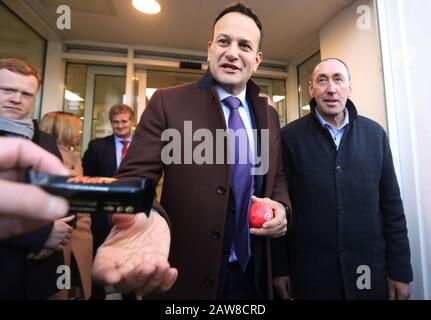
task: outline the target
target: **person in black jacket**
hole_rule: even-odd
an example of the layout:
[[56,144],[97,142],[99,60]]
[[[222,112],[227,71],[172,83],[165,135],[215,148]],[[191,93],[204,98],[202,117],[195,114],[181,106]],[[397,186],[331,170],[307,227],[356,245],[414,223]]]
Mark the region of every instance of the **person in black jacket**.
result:
[[[55,294],[60,291],[57,285],[57,268],[64,264],[62,248],[68,241],[72,229],[67,223],[74,218],[70,216],[56,221],[44,227],[23,235],[14,237],[0,242],[0,299],[41,299],[56,298]],[[59,151],[54,138],[43,132],[39,131],[37,123],[31,120],[32,106],[40,84],[40,76],[34,68],[23,61],[16,59],[0,59],[0,136],[11,136],[30,140],[61,159]]]
[[[89,145],[84,155],[82,162],[85,177],[86,176],[113,177],[127,151],[132,138],[132,130],[135,124],[135,119],[134,112],[129,105],[122,104],[116,104],[110,108],[109,116],[113,132],[113,134],[102,138],[90,141]],[[92,223],[91,227],[93,236],[93,256],[95,256],[97,250],[107,237],[111,229],[106,215],[96,215],[92,217]],[[101,300],[105,298],[105,293],[103,288],[95,283],[93,283],[93,288],[92,299]],[[125,295],[124,298],[129,299]]]
[[[331,58],[321,61],[315,68],[309,85],[311,113],[289,124],[282,129],[282,147],[285,172],[289,187],[294,213],[286,244],[279,243],[279,253],[287,256],[282,264],[274,265],[277,276],[274,283],[283,298],[287,298],[290,294],[296,299],[408,299],[410,292],[410,283],[413,279],[405,215],[387,136],[383,128],[375,122],[359,115],[353,103],[349,98],[351,91],[350,73],[346,64],[339,59]],[[291,293],[287,291],[290,279]]]
[[108,136],[90,141],[87,149],[84,154],[83,163],[84,175],[90,176],[113,177],[120,165],[123,157],[124,157],[132,138],[132,131],[135,124],[135,117],[134,112],[129,105],[122,104],[116,104],[110,108],[109,116],[112,128],[113,134]]

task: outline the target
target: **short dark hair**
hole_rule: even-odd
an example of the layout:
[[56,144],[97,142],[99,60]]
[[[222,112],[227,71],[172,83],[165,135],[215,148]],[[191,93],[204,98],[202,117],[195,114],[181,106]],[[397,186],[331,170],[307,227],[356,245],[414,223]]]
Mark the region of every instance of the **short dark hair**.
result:
[[321,60],[318,64],[317,62],[316,66],[313,69],[313,70],[310,76],[311,77],[310,81],[312,82],[313,81],[314,71],[317,67],[319,65],[323,62],[325,62],[331,60],[335,60],[343,64],[345,67],[346,68],[349,79],[349,81],[351,81],[351,77],[349,68],[347,64],[342,60],[338,58],[332,57]]
[[5,69],[10,71],[11,72],[26,76],[33,76],[37,79],[38,83],[38,88],[40,87],[42,80],[40,73],[33,66],[22,60],[14,58],[2,58],[4,59],[0,59],[0,70]]
[[129,119],[133,121],[135,120],[135,117],[133,109],[128,105],[124,104],[117,104],[113,106],[112,106],[109,112],[109,117],[111,122],[112,122],[112,118],[116,115],[124,113],[128,113],[129,115]]
[[225,15],[229,13],[236,12],[245,15],[253,20],[256,24],[260,32],[260,38],[258,50],[259,52],[262,47],[263,39],[264,36],[263,29],[261,22],[253,10],[249,7],[243,3],[238,3],[236,4],[228,7],[223,10],[216,18],[213,24],[213,38],[214,36],[214,29],[217,22]]

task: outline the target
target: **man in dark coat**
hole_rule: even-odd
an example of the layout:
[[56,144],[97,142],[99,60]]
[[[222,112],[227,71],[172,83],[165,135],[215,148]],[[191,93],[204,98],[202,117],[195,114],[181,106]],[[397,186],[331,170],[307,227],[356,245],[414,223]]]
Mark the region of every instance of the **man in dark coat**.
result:
[[282,148],[285,170],[294,211],[291,227],[287,236],[287,245],[278,247],[279,254],[287,255],[283,264],[276,264],[277,276],[274,282],[278,290],[284,298],[288,297],[287,285],[289,280],[293,299],[388,299],[408,299],[410,291],[409,284],[412,280],[412,272],[405,216],[388,140],[383,128],[374,121],[358,115],[355,106],[348,98],[351,92],[351,80],[347,65],[339,59],[326,59],[319,63],[313,72],[309,87],[311,97],[310,114],[289,124],[282,129]]
[[[147,177],[159,180],[163,170],[164,178],[161,206],[156,204],[149,218],[151,224],[146,228],[154,240],[145,251],[149,261],[155,260],[162,261],[171,246],[171,262],[178,270],[178,281],[170,291],[154,298],[166,299],[266,299],[271,297],[271,252],[269,244],[271,238],[284,235],[286,230],[286,208],[290,203],[281,163],[278,116],[275,110],[267,104],[267,99],[259,96],[259,87],[249,80],[263,59],[260,50],[262,38],[261,24],[256,16],[248,7],[238,4],[223,11],[215,21],[213,39],[208,45],[209,70],[199,81],[175,87],[158,90],[150,100],[138,126],[130,148],[116,176],[122,179],[133,179]],[[215,140],[228,128],[235,130],[230,119],[239,113],[249,140],[253,137],[252,128],[257,129],[255,157],[266,150],[265,170],[253,176],[249,170],[240,177],[232,181],[238,167],[227,162],[227,136],[221,135],[221,150]],[[106,261],[120,251],[112,249],[112,242],[128,242],[117,234],[111,236],[99,250],[95,263],[101,281],[119,283],[124,288],[140,287],[143,280],[133,283],[127,269],[143,269],[143,265],[136,265],[136,255],[132,256],[134,262],[117,268],[121,276],[113,279],[115,268],[107,272],[98,266],[101,261]],[[249,228],[247,215],[252,195],[259,197],[252,200],[267,203],[275,214],[274,219],[265,223],[262,229]],[[239,198],[238,185],[240,181],[248,181],[254,186],[247,191],[245,200],[238,205],[235,201],[235,196]],[[240,248],[238,236],[246,227],[245,241],[250,240],[249,255]],[[170,153],[167,146],[176,145],[167,135],[180,136],[179,148]],[[145,283],[150,285],[163,277],[169,281],[174,278],[174,274],[161,273],[158,277]],[[164,246],[150,256],[151,246]],[[161,216],[169,216],[170,228]],[[236,100],[237,106],[229,105],[228,101]],[[211,159],[202,162],[198,161],[209,155]],[[169,161],[170,154],[179,161]],[[101,271],[105,271],[106,277],[100,276]],[[143,292],[150,292],[148,285]],[[203,152],[199,147],[207,146]]]
[[[50,298],[58,291],[57,284],[57,268],[65,263],[61,247],[66,244],[72,228],[66,223],[74,217],[68,217],[57,221],[35,231],[0,242],[0,299],[43,299]],[[61,156],[54,138],[38,129],[37,122],[31,120],[32,106],[40,84],[40,76],[35,69],[23,61],[16,59],[0,59],[0,135],[18,137],[32,141],[61,159]]]
[[[135,124],[135,119],[134,112],[131,107],[125,104],[116,104],[110,108],[109,117],[113,132],[113,134],[108,136],[90,141],[87,149],[84,154],[82,162],[84,175],[88,176],[109,177],[113,177],[127,151],[129,145],[132,139],[132,130]],[[93,235],[93,255],[95,255],[98,248],[105,240],[111,229],[108,219],[106,215],[93,215],[92,218],[91,230]],[[105,291],[103,287],[93,283],[92,299],[99,300],[105,299]],[[127,299],[127,296],[122,297]]]
[[[110,108],[109,117],[113,132],[113,134],[108,136],[90,141],[82,162],[84,171],[84,175],[106,177],[113,177],[119,167],[124,156],[132,139],[132,130],[135,124],[135,116],[133,111],[130,106],[123,104],[116,104]],[[127,145],[123,146],[125,142]]]

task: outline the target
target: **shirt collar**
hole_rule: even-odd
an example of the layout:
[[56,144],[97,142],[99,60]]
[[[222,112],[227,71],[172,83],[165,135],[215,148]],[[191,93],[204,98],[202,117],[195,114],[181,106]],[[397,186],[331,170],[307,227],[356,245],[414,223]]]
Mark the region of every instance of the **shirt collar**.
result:
[[114,134],[115,141],[118,142],[125,140],[129,141],[130,144],[132,137],[133,136],[130,136],[127,138],[126,139],[120,138],[115,135]]
[[[229,93],[223,88],[219,85],[217,84],[215,87],[217,93],[220,99],[220,101],[222,101],[226,98],[233,95]],[[246,86],[238,95],[234,95],[241,101],[243,107],[247,106],[246,97],[246,88],[247,90]]]
[[[320,114],[318,110],[318,108],[316,108],[316,116],[319,121],[323,127],[328,127],[328,126],[333,129],[334,129],[332,125],[330,124],[325,120],[323,118]],[[349,113],[346,107],[343,111],[345,115],[344,120],[340,127],[336,130],[339,130],[343,128],[349,124]]]

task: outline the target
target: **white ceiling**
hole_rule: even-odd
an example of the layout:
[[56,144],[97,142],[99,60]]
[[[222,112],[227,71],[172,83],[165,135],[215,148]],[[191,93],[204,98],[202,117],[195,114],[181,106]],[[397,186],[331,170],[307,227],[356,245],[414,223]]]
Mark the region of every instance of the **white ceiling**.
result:
[[[162,7],[161,13],[157,15],[147,15],[140,13],[133,8],[130,0],[23,0],[53,31],[64,40],[81,40],[150,46],[205,52],[207,43],[212,34],[212,24],[215,17],[225,6],[232,4],[232,0],[158,0]],[[262,21],[265,35],[263,50],[265,59],[288,62],[310,45],[313,40],[317,39],[318,31],[340,11],[355,0],[247,0],[247,4],[252,7]],[[72,28],[63,32],[56,30],[55,25],[58,15],[56,11],[58,5],[68,5],[72,12]]]

